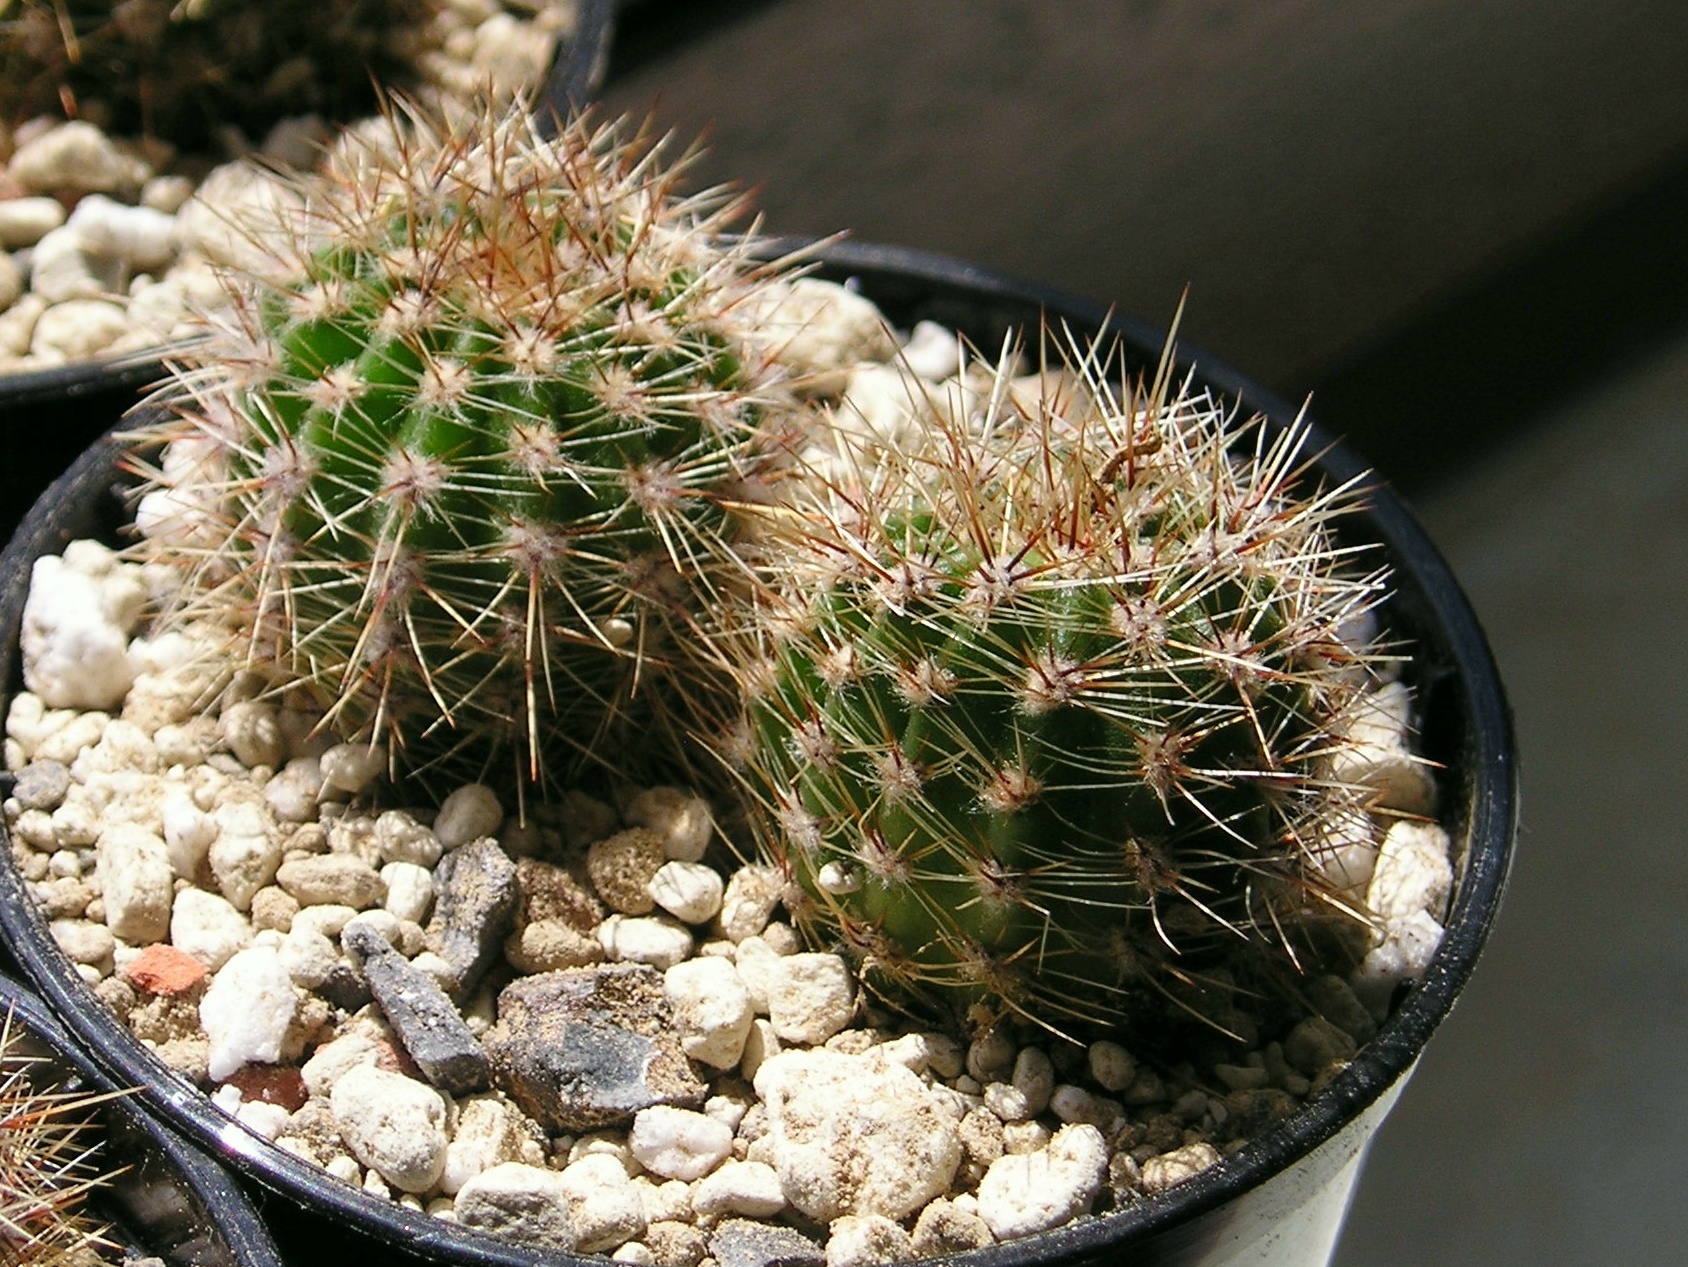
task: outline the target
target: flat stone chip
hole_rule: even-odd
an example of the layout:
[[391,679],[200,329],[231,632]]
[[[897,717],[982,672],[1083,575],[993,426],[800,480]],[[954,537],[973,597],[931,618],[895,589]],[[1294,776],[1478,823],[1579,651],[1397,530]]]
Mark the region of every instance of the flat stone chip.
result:
[[662,973],[643,964],[615,964],[543,973],[514,981],[499,996],[498,1021],[484,1040],[498,1084],[536,1121],[559,1132],[589,1131],[629,1122],[639,1110],[660,1104],[692,1108],[702,1104],[708,1089],[685,1056],[664,995]]

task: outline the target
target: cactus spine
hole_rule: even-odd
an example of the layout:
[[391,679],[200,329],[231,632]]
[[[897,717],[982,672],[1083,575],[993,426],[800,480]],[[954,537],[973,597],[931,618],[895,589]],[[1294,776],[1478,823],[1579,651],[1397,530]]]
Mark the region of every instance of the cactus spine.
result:
[[717,194],[683,198],[650,145],[580,121],[548,140],[522,113],[490,112],[468,123],[434,126],[413,111],[373,142],[349,140],[305,193],[303,223],[264,240],[275,256],[264,276],[239,279],[237,312],[208,343],[184,352],[165,400],[176,418],[141,437],[170,443],[137,514],[157,556],[184,567],[198,611],[239,610],[251,661],[307,688],[338,733],[389,742],[411,771],[457,754],[486,767],[499,749],[513,749],[521,780],[539,779],[545,766],[616,760],[609,732],[687,702],[705,683],[689,630],[696,607],[734,579],[735,507],[770,475],[791,413],[775,366],[757,349],[746,312],[773,273],[717,234],[738,209]]
[[979,1023],[1014,1014],[1057,1030],[1129,1024],[1155,1005],[1223,1013],[1198,1001],[1239,947],[1289,944],[1289,926],[1316,893],[1307,865],[1321,816],[1357,802],[1361,789],[1326,785],[1320,773],[1366,674],[1367,651],[1345,644],[1340,630],[1378,600],[1382,578],[1356,571],[1328,525],[1352,500],[1352,489],[1305,489],[1301,430],[1273,436],[1259,419],[1238,423],[1212,398],[1173,389],[1165,367],[1153,386],[1110,383],[1103,350],[1075,348],[1065,385],[1026,398],[999,369],[968,419],[932,407],[919,451],[847,455],[830,467],[857,473],[784,521],[770,570],[775,589],[740,670],[749,710],[734,750],[768,822],[765,845],[792,876],[797,917],[819,941],[845,948],[886,995],[952,1004]]

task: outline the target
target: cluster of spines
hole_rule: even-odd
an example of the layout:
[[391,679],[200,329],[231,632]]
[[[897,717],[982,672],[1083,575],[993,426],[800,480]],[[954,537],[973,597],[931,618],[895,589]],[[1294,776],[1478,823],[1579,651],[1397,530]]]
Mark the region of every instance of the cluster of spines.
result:
[[485,763],[505,735],[515,738],[524,779],[538,778],[546,761],[614,760],[607,734],[644,706],[693,710],[709,676],[690,629],[698,607],[736,579],[737,507],[762,496],[787,441],[793,404],[747,321],[757,290],[778,272],[720,233],[739,209],[716,193],[682,197],[653,145],[577,119],[548,138],[522,113],[491,111],[469,124],[434,125],[412,111],[375,142],[347,143],[307,192],[300,221],[264,239],[265,275],[238,279],[236,308],[213,339],[183,355],[164,399],[174,419],[144,435],[193,456],[150,468],[155,502],[141,517],[167,523],[154,544],[195,572],[188,591],[208,613],[236,604],[251,635],[247,654],[311,689],[340,733],[389,740],[411,769],[457,752]]
[[782,518],[762,617],[739,653],[748,716],[730,749],[764,811],[766,846],[791,875],[798,918],[819,941],[845,947],[886,994],[960,1004],[988,1017],[1013,1013],[1054,1028],[1121,1025],[1156,1001],[1211,1011],[1197,1000],[1240,944],[1288,948],[1301,913],[1321,900],[1309,863],[1324,816],[1360,803],[1361,789],[1329,786],[1321,773],[1366,677],[1366,650],[1345,643],[1341,631],[1377,601],[1382,587],[1330,533],[1355,490],[1313,488],[1301,427],[1276,433],[1168,380],[1112,382],[1103,350],[1076,348],[1065,384],[1028,403],[1000,370],[969,419],[933,409],[917,449],[841,464],[858,472]]

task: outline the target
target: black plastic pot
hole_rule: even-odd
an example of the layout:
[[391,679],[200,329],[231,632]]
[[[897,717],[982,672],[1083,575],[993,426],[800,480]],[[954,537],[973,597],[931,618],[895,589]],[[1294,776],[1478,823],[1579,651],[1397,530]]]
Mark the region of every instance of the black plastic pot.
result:
[[[0,533],[9,533],[39,492],[163,375],[161,355],[144,353],[120,358],[100,358],[49,368],[0,374],[0,436],[9,444],[7,461],[0,463]],[[535,107],[536,118],[544,120],[583,108],[591,101],[605,76],[616,24],[618,0],[581,0],[574,36],[559,49]]]
[[[125,1169],[89,1196],[89,1210],[97,1220],[111,1224],[111,1238],[133,1256],[157,1256],[172,1267],[283,1267],[274,1243],[252,1204],[220,1166],[167,1130],[145,1107],[143,1095],[123,1095],[90,1110],[99,1124],[101,1165]],[[78,1045],[36,996],[8,977],[0,976],[0,1019],[10,1015],[14,1034],[24,1034],[16,1050],[42,1059],[34,1071],[46,1086],[75,1095],[96,1095],[121,1089]]]
[[[1449,570],[1404,505],[1385,487],[1377,488],[1368,513],[1345,522],[1345,538],[1379,544],[1395,574],[1386,620],[1415,645],[1410,673],[1422,706],[1421,731],[1426,754],[1443,765],[1446,818],[1458,851],[1459,882],[1444,942],[1429,970],[1354,1062],[1301,1110],[1191,1181],[1121,1212],[964,1256],[965,1267],[1128,1262],[1133,1264],[1322,1263],[1334,1242],[1365,1148],[1471,971],[1498,909],[1513,843],[1516,801],[1514,753],[1508,708],[1484,636]],[[190,1136],[279,1197],[271,1205],[272,1224],[283,1239],[309,1238],[313,1260],[351,1261],[376,1245],[428,1260],[505,1267],[578,1260],[524,1250],[364,1195],[236,1127],[200,1093],[176,1081],[97,1001],[55,947],[11,866],[0,860],[0,905],[9,946],[56,1008],[121,1079],[159,1087],[150,1102]],[[822,274],[857,285],[901,327],[929,317],[994,350],[1005,332],[1046,320],[1083,332],[1111,329],[1137,366],[1152,368],[1162,352],[1163,333],[1090,304],[936,256],[847,243],[824,252]],[[40,500],[0,560],[0,681],[14,682],[18,673],[16,641],[30,561],[77,536],[111,533],[120,521],[114,446],[109,440],[94,448]],[[1284,426],[1296,411],[1221,365],[1185,352],[1197,381]],[[1318,461],[1331,480],[1345,481],[1363,470],[1358,457],[1333,444]],[[1309,448],[1323,450],[1328,440],[1315,432]]]

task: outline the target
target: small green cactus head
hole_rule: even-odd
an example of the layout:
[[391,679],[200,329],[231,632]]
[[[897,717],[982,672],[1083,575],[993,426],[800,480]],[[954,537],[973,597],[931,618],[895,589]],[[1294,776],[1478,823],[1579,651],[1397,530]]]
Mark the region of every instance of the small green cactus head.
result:
[[195,611],[236,612],[250,661],[305,689],[340,735],[385,741],[412,773],[452,756],[505,764],[523,782],[566,773],[586,756],[615,762],[611,731],[632,730],[646,756],[662,746],[648,731],[664,708],[688,710],[711,685],[690,629],[698,606],[734,580],[736,508],[771,475],[794,407],[745,314],[776,270],[750,261],[748,243],[719,235],[737,208],[717,195],[684,198],[649,144],[579,120],[547,138],[522,113],[491,112],[468,123],[435,128],[413,111],[372,141],[348,138],[322,177],[303,184],[298,222],[259,240],[272,262],[231,289],[237,306],[208,340],[181,353],[164,400],[174,417],[140,436],[167,446],[138,512],[149,556],[181,566]]
[[1078,350],[1082,372],[1028,396],[1000,370],[965,415],[932,408],[920,451],[849,456],[829,467],[857,472],[779,530],[767,621],[740,669],[749,712],[731,752],[765,814],[764,846],[791,876],[794,914],[814,937],[853,953],[868,980],[892,998],[944,1002],[979,1021],[1015,1015],[1060,1032],[1129,1025],[1168,1003],[1208,1014],[1238,950],[1277,947],[1316,891],[1309,862],[1320,819],[1360,794],[1322,781],[1324,761],[1367,674],[1368,650],[1345,641],[1344,630],[1379,599],[1381,576],[1360,571],[1329,529],[1353,490],[1317,488],[1304,465],[1304,431],[1271,432],[1260,418],[1239,423],[1207,395],[1109,382],[1103,352]]

